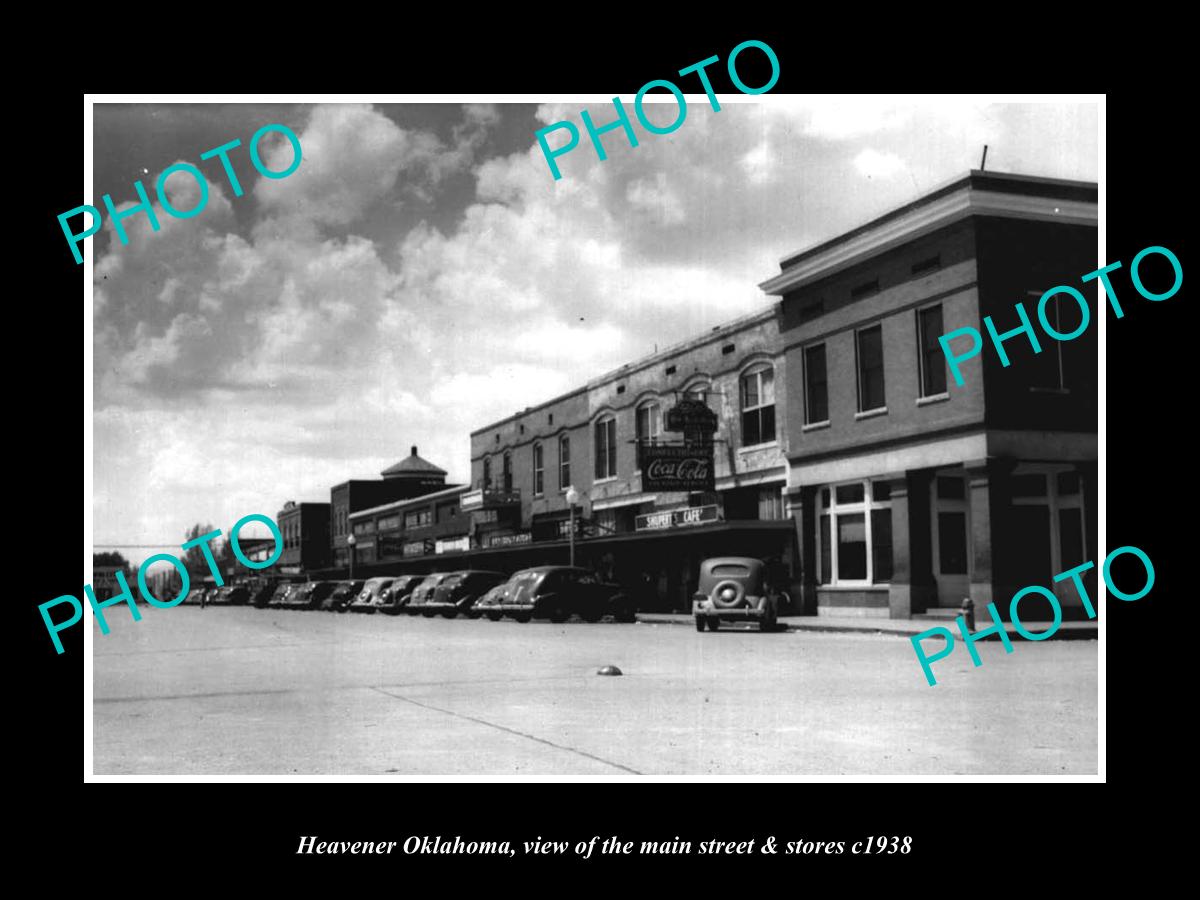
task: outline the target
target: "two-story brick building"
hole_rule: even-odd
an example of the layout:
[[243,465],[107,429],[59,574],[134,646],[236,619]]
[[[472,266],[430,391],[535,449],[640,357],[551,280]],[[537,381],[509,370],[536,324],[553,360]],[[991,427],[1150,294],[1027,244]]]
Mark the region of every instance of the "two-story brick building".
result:
[[[640,589],[643,608],[688,609],[700,559],[720,553],[766,555],[789,571],[796,562],[793,537],[784,504],[787,364],[781,352],[778,312],[774,306],[606,374],[573,391],[476,430],[471,436],[472,492],[463,498],[463,508],[472,511],[476,544],[493,566],[509,571],[519,563],[566,562],[571,512],[567,499],[568,487],[578,491],[576,561]],[[667,413],[682,398],[701,400],[717,415],[712,454],[713,491],[652,491],[644,489],[637,446],[682,438],[668,431]]]
[[325,568],[329,565],[331,556],[330,531],[331,504],[327,503],[299,502],[288,501],[277,514],[276,521],[284,542],[284,548],[277,565],[279,573],[287,575],[304,574]]
[[[981,320],[990,315],[1001,334],[1021,325],[1014,305],[1021,300],[1036,324],[1036,306],[1043,292],[1059,284],[1074,285],[1095,301],[1096,293],[1080,283],[1081,276],[1097,268],[1097,185],[1087,183],[975,171],[859,228],[783,260],[780,273],[761,286],[780,298],[782,354],[790,377],[786,406],[788,489],[803,565],[801,597],[807,612],[905,617],[972,598],[979,609],[1032,583],[1052,587],[1052,575],[1097,555],[1097,328],[1063,344],[1040,333],[1041,353],[1035,353],[1026,335],[1004,341],[1011,365],[1002,367]],[[983,354],[965,366],[961,388],[949,377],[938,337],[966,325],[984,334]],[[1059,333],[1070,333],[1080,321],[1080,309],[1059,295],[1046,310]],[[1058,590],[1064,608],[1080,608],[1073,587]],[[1030,597],[1028,616],[1039,601]]]

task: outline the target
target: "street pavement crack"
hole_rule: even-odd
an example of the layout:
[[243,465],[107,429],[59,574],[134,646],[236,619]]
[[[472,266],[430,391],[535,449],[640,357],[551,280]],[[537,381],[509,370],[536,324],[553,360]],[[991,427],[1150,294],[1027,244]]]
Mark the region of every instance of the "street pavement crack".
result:
[[644,775],[640,771],[587,752],[550,741],[525,732],[462,713],[418,701],[411,698],[376,687],[370,689],[390,697],[430,710],[475,723],[590,759],[635,775]]

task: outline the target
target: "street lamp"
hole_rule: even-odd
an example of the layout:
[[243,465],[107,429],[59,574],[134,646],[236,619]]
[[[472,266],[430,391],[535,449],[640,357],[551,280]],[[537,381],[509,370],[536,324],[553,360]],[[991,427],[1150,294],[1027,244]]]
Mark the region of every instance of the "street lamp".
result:
[[353,572],[356,538],[353,533],[347,537],[347,544],[349,548],[349,579],[353,582]]
[[566,492],[566,499],[569,505],[569,534],[570,556],[570,564],[573,568],[575,564],[575,537],[574,514],[575,506],[578,502],[580,498],[579,492],[571,485]]

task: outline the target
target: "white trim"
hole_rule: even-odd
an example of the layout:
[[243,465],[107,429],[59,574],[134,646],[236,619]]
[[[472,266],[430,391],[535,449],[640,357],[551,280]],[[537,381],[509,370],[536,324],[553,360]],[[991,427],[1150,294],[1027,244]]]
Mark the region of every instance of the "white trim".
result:
[[648,502],[657,502],[657,495],[636,494],[612,498],[594,500],[591,505],[593,511],[600,511],[628,506],[637,505]]
[[824,421],[807,424],[801,426],[801,431],[803,432],[821,430],[819,429],[829,428],[831,423],[829,419],[822,420]]
[[739,447],[736,451],[739,454],[778,447],[778,439],[758,444]]
[[933,441],[920,442],[898,448],[806,464],[802,462],[791,463],[789,484],[793,486],[808,485],[822,485],[856,480],[861,478],[880,477],[885,473],[904,471],[908,469],[960,464],[968,460],[979,459],[987,457],[988,436],[982,429],[976,434]]
[[790,267],[778,275],[758,285],[768,295],[779,295],[851,267],[857,263],[973,215],[984,215],[1095,226],[1097,222],[1097,203],[974,190],[966,183],[957,191],[874,227],[865,232],[843,240],[823,251]]
[[868,410],[855,413],[855,420],[857,421],[872,418],[878,416],[887,414],[888,410],[888,406],[883,406]]
[[918,397],[916,400],[916,406],[920,407],[946,401],[950,399],[950,394],[947,392],[937,394],[924,397]]

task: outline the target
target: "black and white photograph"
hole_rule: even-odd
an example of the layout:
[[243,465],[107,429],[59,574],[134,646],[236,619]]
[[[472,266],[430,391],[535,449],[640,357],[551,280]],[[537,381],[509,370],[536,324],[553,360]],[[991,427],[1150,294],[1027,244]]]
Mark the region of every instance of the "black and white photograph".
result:
[[1005,777],[1103,781],[1101,621],[1115,591],[1130,610],[1154,580],[1150,555],[1104,542],[1103,326],[1115,341],[1121,310],[1171,295],[1176,248],[1152,247],[1104,276],[1104,95],[777,94],[767,53],[752,42],[727,69],[728,46],[705,80],[671,65],[645,93],[509,95],[87,95],[88,206],[61,218],[63,260],[77,263],[90,297],[88,594],[42,609],[47,646],[79,630],[87,653],[86,779],[888,781]]

